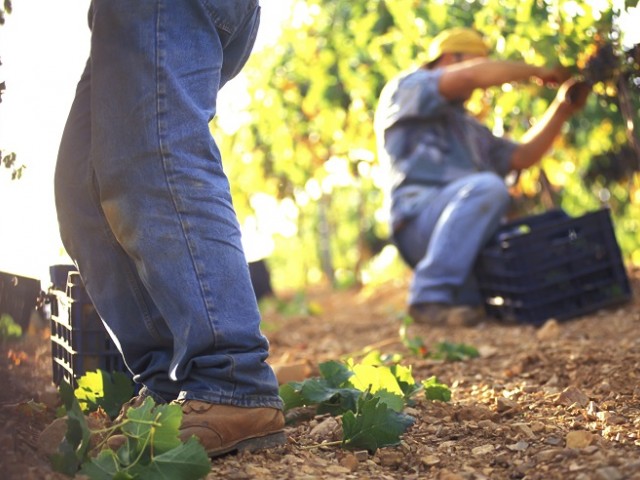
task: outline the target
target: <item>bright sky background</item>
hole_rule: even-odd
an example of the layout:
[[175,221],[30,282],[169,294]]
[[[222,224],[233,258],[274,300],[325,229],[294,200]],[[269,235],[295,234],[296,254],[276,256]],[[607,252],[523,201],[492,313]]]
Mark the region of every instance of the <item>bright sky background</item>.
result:
[[[89,30],[87,26],[88,0],[15,0],[13,4],[13,12],[6,16],[6,24],[0,27],[0,81],[6,81],[6,88],[0,108],[0,147],[6,152],[17,152],[17,163],[28,165],[19,181],[11,181],[9,171],[3,167],[0,171],[0,270],[41,279],[45,289],[48,284],[48,266],[59,263],[69,263],[59,239],[53,193],[53,175],[59,142],[79,77],[89,52]],[[288,0],[262,0],[262,18],[258,44],[267,45],[276,40],[281,22],[287,13]],[[220,101],[222,110],[231,92],[240,82],[231,82],[222,91]],[[220,111],[221,120],[225,113]]]

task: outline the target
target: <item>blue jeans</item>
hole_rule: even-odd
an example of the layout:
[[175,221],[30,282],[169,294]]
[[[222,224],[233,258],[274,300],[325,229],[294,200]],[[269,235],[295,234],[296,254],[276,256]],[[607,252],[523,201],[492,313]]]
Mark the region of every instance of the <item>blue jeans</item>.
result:
[[446,186],[424,206],[417,217],[411,220],[395,237],[396,244],[411,265],[415,265],[408,303],[412,305],[423,303],[440,303],[456,305],[479,305],[482,301],[473,272],[473,268],[477,255],[486,242],[496,231],[509,205],[509,195],[503,179],[494,173],[483,172],[472,174],[451,183]]
[[253,46],[261,12],[256,0],[93,0],[90,16],[92,32],[90,57],[80,82],[62,138],[55,177],[56,204],[63,243],[78,267],[90,297],[138,384],[158,400],[190,399],[248,407],[282,407],[275,375],[266,362],[269,344],[260,331],[260,317],[241,243],[240,231],[218,149],[209,130],[209,121],[215,116],[217,91],[242,68]]

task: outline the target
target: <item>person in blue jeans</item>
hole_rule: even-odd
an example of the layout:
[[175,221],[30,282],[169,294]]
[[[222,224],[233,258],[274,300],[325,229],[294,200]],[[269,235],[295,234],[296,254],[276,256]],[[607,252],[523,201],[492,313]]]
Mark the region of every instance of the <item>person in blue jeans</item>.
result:
[[[590,90],[586,84],[570,78],[567,70],[561,67],[534,66],[523,62],[489,59],[489,48],[480,34],[470,28],[454,28],[440,33],[431,42],[427,55],[420,67],[402,73],[387,83],[381,93],[375,116],[375,127],[380,162],[389,168],[392,237],[402,256],[415,269],[408,298],[409,314],[416,322],[434,325],[473,325],[482,319],[480,306],[482,302],[472,270],[479,251],[496,231],[511,201],[504,178],[510,172],[524,169],[538,162],[551,146],[566,120],[583,107]],[[531,80],[548,85],[560,85],[555,98],[543,115],[518,143],[495,135],[467,112],[464,105],[474,90],[514,82]]]
[[260,317],[241,243],[240,231],[219,151],[208,127],[216,112],[217,91],[239,72],[250,54],[259,24],[260,8],[256,0],[93,0],[89,14],[91,33],[90,56],[80,80],[61,141],[55,175],[55,193],[61,239],[76,264],[92,302],[141,389],[130,405],[137,405],[150,395],[157,402],[177,402],[184,410],[180,436],[185,440],[195,434],[212,457],[234,450],[262,448],[284,443],[282,404],[275,374],[266,362],[269,344],[259,329]]

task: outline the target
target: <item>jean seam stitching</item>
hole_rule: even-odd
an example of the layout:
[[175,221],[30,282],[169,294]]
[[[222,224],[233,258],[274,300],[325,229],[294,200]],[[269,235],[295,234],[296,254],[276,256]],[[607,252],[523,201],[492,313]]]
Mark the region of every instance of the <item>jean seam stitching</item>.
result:
[[171,201],[182,231],[183,238],[190,254],[191,265],[194,270],[200,289],[200,293],[204,308],[208,318],[208,322],[213,340],[213,345],[217,344],[217,334],[213,323],[210,309],[206,299],[204,286],[201,281],[202,276],[198,266],[188,234],[188,222],[185,222],[177,200],[178,196],[174,190],[170,177],[170,154],[165,147],[164,135],[166,126],[162,120],[166,111],[166,106],[163,105],[163,99],[166,101],[167,90],[163,73],[163,68],[165,68],[166,55],[163,49],[164,40],[163,35],[162,13],[163,7],[161,0],[158,5],[156,28],[156,92],[157,96],[156,103],[157,131],[159,152],[162,162],[164,177],[168,191],[170,192]]

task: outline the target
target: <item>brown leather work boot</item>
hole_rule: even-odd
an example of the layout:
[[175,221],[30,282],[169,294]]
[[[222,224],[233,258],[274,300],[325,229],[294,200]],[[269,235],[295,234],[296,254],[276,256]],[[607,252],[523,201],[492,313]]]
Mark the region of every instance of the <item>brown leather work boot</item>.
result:
[[476,308],[468,306],[441,304],[443,303],[423,303],[411,305],[409,309],[409,314],[417,324],[421,324],[437,326],[469,327],[477,325],[483,320],[484,316],[481,308]]
[[180,437],[183,442],[188,440],[192,435],[196,436],[211,458],[234,451],[253,451],[285,444],[286,438],[283,431],[284,425],[284,416],[280,410],[273,408],[244,408],[235,406],[214,404],[196,400],[185,400],[176,402],[181,405],[183,413],[182,423],[180,429]]
[[436,325],[445,325],[447,321],[448,306],[444,304],[434,303],[422,303],[411,305],[409,308],[408,314],[417,324]]

